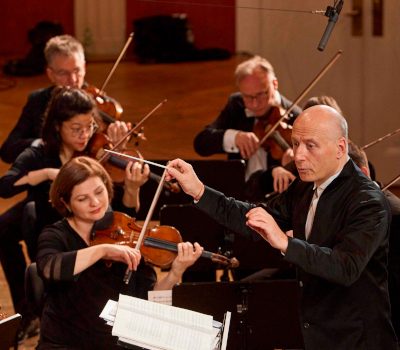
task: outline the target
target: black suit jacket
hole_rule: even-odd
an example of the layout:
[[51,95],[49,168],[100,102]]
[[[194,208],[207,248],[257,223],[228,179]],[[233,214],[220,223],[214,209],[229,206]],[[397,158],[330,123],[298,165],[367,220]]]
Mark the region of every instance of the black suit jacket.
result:
[[[270,213],[283,231],[293,229],[295,238],[289,238],[289,244],[284,259],[296,265],[297,277],[299,281],[299,309],[303,335],[306,349],[328,349],[333,350],[354,349],[397,349],[397,339],[390,321],[390,309],[387,285],[387,261],[390,218],[390,209],[383,193],[349,160],[340,174],[324,191],[319,200],[312,229],[308,241],[305,241],[305,227],[309,206],[311,201],[313,184],[296,179],[286,191],[269,202],[260,206]],[[206,189],[197,206],[211,215],[218,221],[233,230],[249,237],[258,238],[261,237],[246,226],[246,213],[256,205],[236,201],[210,189]]]
[[388,190],[385,190],[384,193],[390,205],[392,216],[392,221],[390,229],[388,264],[388,283],[392,317],[392,323],[398,338],[400,339],[400,199]]
[[21,115],[17,123],[3,144],[0,150],[0,156],[3,161],[7,163],[13,163],[21,152],[22,153],[26,148],[30,146],[33,141],[41,137],[41,131],[45,112],[54,86],[52,86],[34,91],[29,95],[27,103],[24,107]]
[[[253,130],[255,117],[247,117],[245,113],[245,106],[242,98],[241,93],[235,93],[230,96],[227,104],[224,109],[215,121],[198,134],[194,141],[194,147],[197,153],[202,156],[209,156],[215,154],[226,153],[223,149],[223,138],[224,134],[227,129],[232,129],[250,132]],[[301,107],[295,106],[291,113],[291,119],[290,124],[292,124],[297,116],[302,112]],[[281,94],[282,100],[282,107],[287,109],[293,104]],[[239,153],[228,153],[228,159],[242,159]]]

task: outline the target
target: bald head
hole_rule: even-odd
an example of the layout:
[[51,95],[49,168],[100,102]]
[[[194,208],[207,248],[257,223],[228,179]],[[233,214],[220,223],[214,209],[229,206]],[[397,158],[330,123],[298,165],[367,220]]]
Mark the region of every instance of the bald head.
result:
[[297,127],[301,124],[302,125],[313,125],[313,128],[319,129],[321,133],[325,133],[326,136],[333,141],[335,141],[343,136],[347,144],[348,136],[348,128],[347,123],[344,117],[333,108],[325,105],[317,105],[308,108],[298,117],[294,123],[293,128]]
[[303,112],[296,120],[293,125],[292,136],[295,163],[299,172],[300,178],[304,181],[312,181],[318,186],[322,184],[332,176],[339,172],[347,162],[347,124],[344,118],[335,110],[328,106],[319,105],[311,107]]

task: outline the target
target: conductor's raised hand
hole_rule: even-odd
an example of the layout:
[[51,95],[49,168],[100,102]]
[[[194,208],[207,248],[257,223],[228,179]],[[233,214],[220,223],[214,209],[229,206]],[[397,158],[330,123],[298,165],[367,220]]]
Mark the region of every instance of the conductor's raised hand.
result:
[[176,179],[185,193],[195,198],[200,198],[204,189],[202,182],[198,178],[191,165],[180,159],[176,159],[167,164],[168,168],[166,175],[166,181],[171,181],[172,179]]
[[276,222],[271,215],[267,213],[264,209],[258,207],[250,210],[246,215],[248,219],[246,225],[257,232],[273,247],[280,250],[281,252],[286,253],[287,248],[288,244],[288,238],[286,234],[280,229]]

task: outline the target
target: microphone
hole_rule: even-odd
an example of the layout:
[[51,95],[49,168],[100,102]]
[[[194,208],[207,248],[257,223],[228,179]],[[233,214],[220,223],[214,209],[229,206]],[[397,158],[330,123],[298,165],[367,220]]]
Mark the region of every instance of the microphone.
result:
[[325,16],[329,17],[328,24],[319,44],[318,49],[319,51],[323,51],[332,32],[333,28],[335,24],[338,20],[339,15],[342,9],[344,0],[340,0],[339,5],[338,3],[337,7],[332,7],[328,6],[326,13],[325,11]]

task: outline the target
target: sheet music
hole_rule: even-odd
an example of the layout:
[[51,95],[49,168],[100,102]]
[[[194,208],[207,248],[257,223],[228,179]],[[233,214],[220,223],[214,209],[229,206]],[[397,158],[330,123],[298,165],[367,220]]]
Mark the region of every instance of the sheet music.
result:
[[118,302],[112,300],[108,300],[107,304],[106,305],[101,313],[99,317],[100,317],[107,321],[107,324],[112,325],[115,320],[115,318],[117,311],[118,306]]
[[213,319],[212,316],[176,307],[155,303],[150,303],[145,300],[120,294],[119,299],[119,304],[117,313],[122,309],[139,313],[145,316],[149,316],[185,327],[189,327],[208,334],[211,334],[212,324]]
[[154,302],[167,305],[172,306],[172,290],[167,290],[163,291],[149,291],[148,294],[148,300]]
[[181,350],[209,350],[212,339],[212,316],[206,315],[191,311],[161,304],[146,301],[141,299],[120,295],[117,313],[112,332],[112,334],[120,337],[124,341],[129,339],[131,343],[140,344],[138,343],[147,344],[156,349]]

